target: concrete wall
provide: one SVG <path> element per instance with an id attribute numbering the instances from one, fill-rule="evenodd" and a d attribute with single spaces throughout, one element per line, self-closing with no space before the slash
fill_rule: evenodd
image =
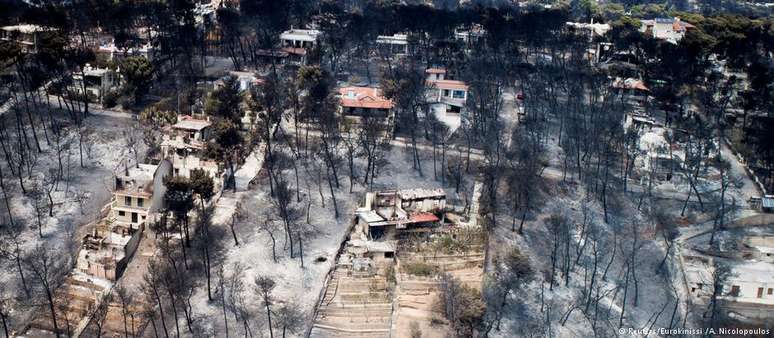
<path id="1" fill-rule="evenodd" d="M 162 160 L 159 164 L 157 169 L 154 175 L 153 190 L 153 195 L 151 200 L 149 212 L 152 213 L 160 209 L 163 205 L 163 198 L 166 191 L 166 188 L 163 182 L 164 177 L 171 174 L 171 170 L 172 166 L 168 160 Z"/>

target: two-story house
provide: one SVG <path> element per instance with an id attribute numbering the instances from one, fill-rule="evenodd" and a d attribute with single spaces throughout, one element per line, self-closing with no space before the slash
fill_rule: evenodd
<path id="1" fill-rule="evenodd" d="M 321 31 L 310 29 L 290 29 L 280 34 L 280 43 L 281 51 L 288 53 L 289 62 L 299 64 L 304 64 L 306 60 L 307 51 L 317 45 L 319 36 L 321 35 Z"/>
<path id="2" fill-rule="evenodd" d="M 53 30 L 52 28 L 31 24 L 20 24 L 18 25 L 4 26 L 0 28 L 0 41 L 16 43 L 20 48 L 23 53 L 37 53 L 41 38 L 42 33 Z"/>
<path id="3" fill-rule="evenodd" d="M 163 158 L 171 162 L 173 175 L 185 177 L 190 177 L 191 170 L 198 169 L 205 170 L 211 177 L 217 181 L 219 170 L 217 162 L 209 160 L 204 157 L 204 152 L 206 148 L 206 142 L 210 139 L 212 131 L 212 123 L 205 118 L 197 118 L 190 116 L 180 116 L 177 123 L 166 128 L 162 139 L 161 148 L 161 153 Z"/>
<path id="4" fill-rule="evenodd" d="M 379 35 L 376 40 L 377 48 L 383 53 L 387 55 L 403 55 L 408 54 L 409 48 L 408 35 L 404 34 L 395 34 L 393 35 Z"/>
<path id="5" fill-rule="evenodd" d="M 158 208 L 160 204 L 160 195 L 163 195 L 163 191 L 155 191 L 157 184 L 161 189 L 163 186 L 160 182 L 165 170 L 159 170 L 160 166 L 147 164 L 140 164 L 127 170 L 125 175 L 115 176 L 115 183 L 111 208 L 112 212 L 112 218 L 116 223 L 128 225 L 130 228 L 137 229 L 143 226 L 148 218 L 149 214 L 154 207 Z M 154 201 L 154 192 L 157 194 Z"/>
<path id="6" fill-rule="evenodd" d="M 168 174 L 170 165 L 165 160 L 158 165 L 141 164 L 131 168 L 127 168 L 124 175 L 116 175 L 113 196 L 106 216 L 94 224 L 92 231 L 83 237 L 82 244 L 76 262 L 76 269 L 92 277 L 114 281 L 118 279 L 125 269 L 129 259 L 137 249 L 146 224 L 152 220 L 156 211 L 162 206 L 165 190 L 162 179 Z"/>
<path id="7" fill-rule="evenodd" d="M 116 71 L 108 68 L 102 68 L 94 67 L 89 64 L 85 64 L 83 71 L 83 74 L 77 72 L 73 74 L 73 78 L 72 89 L 78 93 L 83 94 L 85 89 L 86 95 L 100 102 L 104 94 L 119 86 L 119 76 Z"/>
<path id="8" fill-rule="evenodd" d="M 431 68 L 426 71 L 427 76 L 426 81 L 426 96 L 429 103 L 440 103 L 444 105 L 447 112 L 454 113 L 460 113 L 464 107 L 467 100 L 468 90 L 468 86 L 464 81 L 452 80 L 447 79 L 445 70 L 437 68 Z"/>

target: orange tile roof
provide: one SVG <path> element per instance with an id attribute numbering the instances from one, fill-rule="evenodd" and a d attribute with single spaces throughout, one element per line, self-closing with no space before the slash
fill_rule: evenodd
<path id="1" fill-rule="evenodd" d="M 363 87 L 343 87 L 339 89 L 341 104 L 344 107 L 379 109 L 390 109 L 394 106 L 392 101 L 382 96 L 380 90 L 377 88 Z"/>
<path id="2" fill-rule="evenodd" d="M 431 81 L 427 81 L 427 86 L 441 89 L 458 90 L 467 90 L 468 86 L 463 81 L 451 80 L 433 80 Z"/>

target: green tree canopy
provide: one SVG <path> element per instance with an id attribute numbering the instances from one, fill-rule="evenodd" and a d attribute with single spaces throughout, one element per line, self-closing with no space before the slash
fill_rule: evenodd
<path id="1" fill-rule="evenodd" d="M 149 90 L 154 71 L 154 68 L 150 61 L 144 57 L 138 56 L 126 58 L 121 65 L 121 73 L 125 81 L 124 89 L 126 94 L 131 95 L 134 99 L 135 104 L 139 102 L 142 98 Z"/>

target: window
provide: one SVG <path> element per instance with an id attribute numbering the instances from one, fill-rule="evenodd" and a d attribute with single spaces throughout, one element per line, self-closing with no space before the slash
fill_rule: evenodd
<path id="1" fill-rule="evenodd" d="M 118 211 L 118 215 L 121 216 L 125 216 L 125 212 L 123 211 Z"/>
<path id="2" fill-rule="evenodd" d="M 768 295 L 772 295 L 774 291 L 774 289 L 770 288 L 768 288 L 767 293 Z"/>
<path id="3" fill-rule="evenodd" d="M 455 90 L 453 93 L 453 98 L 458 99 L 464 99 L 465 97 L 465 92 L 461 90 Z"/>
<path id="4" fill-rule="evenodd" d="M 143 207 L 144 201 L 144 199 L 142 198 L 138 198 L 137 201 L 137 206 L 139 207 Z"/>
<path id="5" fill-rule="evenodd" d="M 739 296 L 740 292 L 740 287 L 736 285 L 733 285 L 731 291 L 730 295 L 735 297 Z"/>
<path id="6" fill-rule="evenodd" d="M 763 293 L 764 289 L 763 287 L 759 287 L 757 293 L 757 298 L 761 298 L 763 297 Z"/>
<path id="7" fill-rule="evenodd" d="M 129 196 L 125 196 L 124 200 L 124 204 L 127 206 L 131 206 L 131 197 Z"/>
<path id="8" fill-rule="evenodd" d="M 443 92 L 443 96 L 445 97 L 449 97 L 450 95 L 450 90 L 444 89 Z"/>

